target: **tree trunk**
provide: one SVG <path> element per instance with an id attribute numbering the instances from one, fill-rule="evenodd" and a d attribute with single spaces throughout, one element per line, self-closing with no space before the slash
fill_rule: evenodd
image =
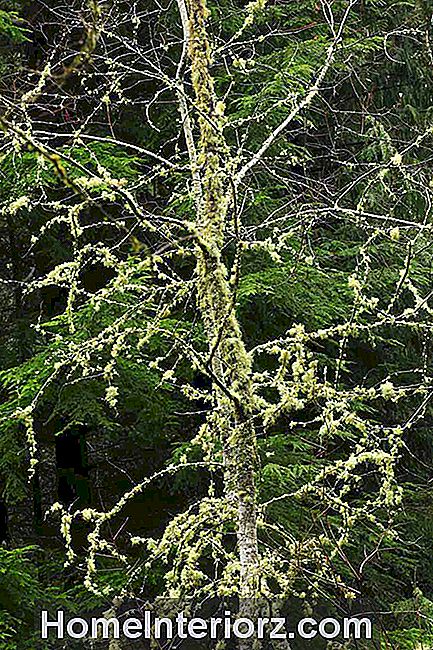
<path id="1" fill-rule="evenodd" d="M 215 386 L 215 407 L 218 431 L 223 444 L 225 463 L 225 488 L 227 497 L 237 508 L 237 541 L 241 569 L 239 590 L 241 602 L 258 596 L 259 578 L 259 558 L 257 538 L 257 516 L 255 474 L 257 462 L 256 437 L 252 416 L 251 362 L 246 350 L 241 330 L 235 312 L 236 278 L 231 278 L 222 257 L 225 231 L 233 204 L 230 177 L 232 164 L 223 133 L 223 104 L 217 101 L 210 69 L 211 59 L 209 42 L 206 29 L 207 8 L 204 0 L 188 0 L 188 34 L 192 81 L 200 131 L 197 160 L 200 167 L 201 192 L 199 197 L 195 196 L 198 213 L 196 230 L 197 250 L 196 282 L 198 304 L 205 328 L 209 347 L 209 367 Z"/>

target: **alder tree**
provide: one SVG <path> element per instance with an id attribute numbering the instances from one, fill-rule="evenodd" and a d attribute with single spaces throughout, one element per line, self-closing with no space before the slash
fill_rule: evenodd
<path id="1" fill-rule="evenodd" d="M 403 543 L 398 522 L 405 503 L 405 468 L 413 455 L 413 432 L 431 417 L 432 237 L 431 112 L 412 117 L 398 86 L 412 57 L 426 70 L 432 61 L 428 7 L 391 9 L 391 3 L 350 0 L 299 2 L 179 0 L 165 3 L 115 0 L 59 3 L 40 8 L 41 45 L 34 66 L 22 67 L 12 84 L 3 83 L 0 101 L 2 167 L 13 180 L 1 206 L 2 218 L 11 223 L 24 216 L 34 225 L 26 254 L 28 273 L 18 284 L 26 299 L 37 305 L 41 293 L 55 286 L 63 298 L 52 318 L 37 317 L 31 326 L 42 350 L 41 364 L 30 376 L 11 371 L 4 380 L 10 394 L 2 415 L 26 439 L 29 481 L 44 471 L 38 421 L 40 409 L 79 385 L 83 401 L 90 383 L 101 386 L 100 409 L 115 419 L 124 398 L 119 375 L 129 362 L 156 378 L 151 391 L 175 394 L 195 417 L 186 421 L 182 442 L 163 466 L 143 476 L 106 508 L 52 503 L 46 517 L 59 522 L 68 565 L 80 570 L 87 590 L 120 601 L 146 591 L 158 570 L 160 597 L 198 602 L 210 597 L 239 597 L 244 612 L 259 598 L 296 599 L 307 613 L 323 598 L 349 608 L 361 598 L 363 574 L 384 548 Z M 205 481 L 205 491 L 165 522 L 157 536 L 129 535 L 127 506 L 154 483 L 196 473 Z M 31 260 L 61 240 L 62 256 L 52 254 L 43 274 Z M 108 563 L 122 569 L 123 583 L 114 587 L 103 577 Z M 76 526 L 86 528 L 85 550 L 73 543 Z M 86 278 L 94 268 L 99 280 L 90 288 Z M 4 279 L 4 291 L 14 291 L 14 278 Z"/>

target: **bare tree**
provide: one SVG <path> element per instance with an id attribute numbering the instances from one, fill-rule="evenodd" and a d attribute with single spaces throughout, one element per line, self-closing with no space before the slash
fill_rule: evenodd
<path id="1" fill-rule="evenodd" d="M 28 284 L 31 291 L 55 284 L 68 291 L 65 310 L 69 332 L 58 334 L 51 372 L 28 403 L 14 413 L 26 428 L 34 472 L 39 454 L 32 421 L 38 405 L 53 386 L 99 377 L 107 384 L 106 401 L 114 410 L 118 399 L 116 366 L 119 356 L 140 353 L 143 363 L 150 363 L 147 348 L 157 334 L 167 342 L 167 352 L 151 364 L 161 370 L 161 380 L 192 399 L 204 399 L 209 408 L 194 441 L 203 451 L 199 463 L 185 457 L 131 488 L 111 510 L 65 511 L 58 503 L 69 561 L 76 561 L 71 534 L 72 521 L 83 518 L 92 524 L 85 564 L 87 586 L 99 593 L 96 564 L 100 552 L 127 562 L 107 535 L 107 524 L 120 515 L 125 504 L 154 480 L 186 468 L 206 467 L 223 477 L 223 494 L 209 496 L 171 521 L 160 540 L 133 540 L 147 546 L 147 563 L 164 559 L 172 566 L 166 577 L 168 596 L 238 594 L 244 603 L 271 593 L 307 597 L 294 586 L 300 574 L 315 598 L 329 582 L 349 600 L 358 594 L 342 580 L 335 565 L 348 560 L 344 550 L 360 522 L 374 528 L 380 541 L 390 533 L 382 512 L 395 510 L 402 500 L 395 467 L 406 445 L 404 436 L 424 416 L 432 396 L 427 343 L 410 380 L 387 376 L 370 386 L 365 377 L 351 378 L 346 356 L 352 340 L 387 336 L 387 332 L 417 332 L 427 342 L 431 329 L 431 291 L 419 286 L 411 270 L 431 244 L 431 190 L 424 165 L 411 162 L 411 154 L 431 141 L 431 129 L 409 135 L 399 148 L 388 134 L 380 115 L 366 115 L 383 151 L 375 161 L 351 159 L 335 144 L 329 151 L 328 178 L 308 176 L 305 155 L 292 144 L 296 137 L 310 141 L 314 116 L 327 114 L 344 128 L 344 112 L 335 96 L 339 74 L 351 78 L 358 49 L 351 26 L 358 10 L 356 1 L 322 2 L 316 18 L 326 30 L 307 80 L 289 79 L 293 92 L 274 97 L 258 92 L 249 114 L 236 115 L 235 107 L 257 63 L 273 78 L 280 72 L 270 56 L 260 64 L 260 43 L 296 38 L 293 32 L 259 21 L 267 0 L 253 0 L 244 9 L 241 27 L 230 35 L 210 12 L 205 0 L 177 0 L 177 7 L 114 2 L 44 8 L 47 13 L 43 66 L 23 77 L 20 90 L 2 95 L 3 150 L 22 159 L 30 149 L 40 176 L 54 174 L 64 189 L 50 192 L 41 182 L 2 206 L 5 216 L 37 207 L 48 217 L 33 245 L 58 228 L 70 239 L 71 258 Z M 319 228 L 343 223 L 360 230 L 357 263 L 347 282 L 352 302 L 349 317 L 327 326 L 308 329 L 303 322 L 290 322 L 282 336 L 249 347 L 237 310 L 243 263 L 257 252 L 281 266 L 285 255 L 291 257 L 289 276 L 295 278 L 300 265 L 315 268 L 314 235 Z M 342 439 L 345 452 L 308 471 L 296 489 L 288 489 L 264 502 L 259 500 L 257 440 L 283 419 L 290 431 L 313 431 L 318 453 L 326 456 L 326 445 Z M 273 506 L 284 501 L 315 503 L 322 515 L 318 530 L 301 540 L 267 515 Z M 382 297 L 370 280 L 377 265 L 374 250 L 381 246 L 397 246 L 402 262 L 392 290 Z M 120 314 L 93 336 L 74 339 L 83 304 L 96 311 L 113 304 Z M 103 160 L 104 146 L 140 162 L 140 175 L 132 181 L 112 172 Z M 132 110 L 154 136 L 146 144 L 117 131 L 116 113 Z M 379 404 L 406 400 L 411 409 L 404 422 L 385 423 L 367 415 Z M 278 206 L 250 218 L 257 194 L 277 180 L 285 192 Z M 113 279 L 93 293 L 81 283 L 82 270 L 95 263 L 111 271 Z M 209 391 L 183 383 L 175 371 L 184 359 L 212 382 Z M 420 220 L 407 213 L 410 191 L 419 196 L 426 212 Z M 192 328 L 166 327 L 169 319 L 194 312 Z M 199 567 L 200 557 L 213 556 L 217 570 L 212 576 Z M 374 474 L 376 487 L 359 500 L 354 494 Z M 237 544 L 234 553 L 225 540 L 234 521 Z M 322 364 L 321 351 L 328 345 L 333 364 Z M 334 180 L 341 169 L 349 170 L 346 185 Z M 358 114 L 353 121 L 363 129 L 366 116 Z M 396 34 L 387 34 L 380 47 L 385 47 Z M 165 191 L 150 193 L 151 187 L 163 186 Z M 130 245 L 138 251 L 131 261 Z M 328 513 L 338 522 L 329 526 Z"/>

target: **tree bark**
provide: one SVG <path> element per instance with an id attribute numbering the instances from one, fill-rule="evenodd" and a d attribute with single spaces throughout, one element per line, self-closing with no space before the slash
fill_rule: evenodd
<path id="1" fill-rule="evenodd" d="M 209 366 L 215 385 L 215 409 L 217 426 L 224 450 L 226 497 L 235 505 L 237 512 L 237 539 L 240 567 L 239 593 L 242 602 L 258 597 L 259 581 L 259 557 L 257 537 L 257 513 L 255 475 L 257 462 L 256 434 L 253 422 L 253 401 L 251 379 L 251 363 L 235 311 L 236 280 L 230 277 L 222 255 L 226 227 L 234 204 L 230 180 L 232 161 L 223 135 L 224 105 L 217 100 L 211 73 L 211 50 L 206 28 L 208 12 L 205 0 L 187 0 L 189 49 L 192 78 L 200 137 L 197 149 L 201 189 L 200 196 L 196 197 L 197 212 L 196 233 L 196 276 L 198 305 L 206 332 L 209 349 Z M 178 0 L 182 11 L 182 0 Z"/>

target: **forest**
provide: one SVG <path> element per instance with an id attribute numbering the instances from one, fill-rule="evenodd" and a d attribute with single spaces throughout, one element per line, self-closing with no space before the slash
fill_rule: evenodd
<path id="1" fill-rule="evenodd" d="M 178 650 L 433 650 L 433 6 L 431 0 L 0 0 L 0 650 L 96 649 Z M 163 618 L 179 611 L 207 618 L 233 611 L 233 621 L 271 617 L 331 623 L 327 633 L 274 639 L 242 634 L 237 638 L 123 638 L 111 625 L 109 635 L 41 636 L 40 611 L 54 621 L 60 609 L 66 616 L 123 620 L 150 612 Z M 356 617 L 372 621 L 372 638 L 345 637 L 331 622 Z"/>

